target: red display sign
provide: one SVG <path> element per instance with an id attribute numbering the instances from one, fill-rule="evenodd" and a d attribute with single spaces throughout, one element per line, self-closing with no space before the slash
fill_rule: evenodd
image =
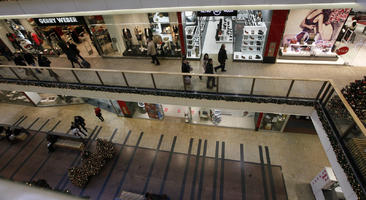
<path id="1" fill-rule="evenodd" d="M 346 54 L 349 50 L 349 48 L 345 46 L 346 47 L 342 47 L 336 50 L 337 55 L 342 55 Z"/>

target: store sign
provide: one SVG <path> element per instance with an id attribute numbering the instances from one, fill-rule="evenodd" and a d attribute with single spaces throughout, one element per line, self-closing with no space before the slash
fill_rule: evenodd
<path id="1" fill-rule="evenodd" d="M 342 55 L 346 54 L 349 50 L 350 49 L 346 46 L 345 46 L 343 47 L 342 47 L 336 50 L 337 55 Z"/>
<path id="2" fill-rule="evenodd" d="M 198 11 L 197 14 L 199 16 L 237 16 L 237 10 L 218 10 L 214 11 Z"/>
<path id="3" fill-rule="evenodd" d="M 37 25 L 42 26 L 59 25 L 74 25 L 81 24 L 82 20 L 82 18 L 80 17 L 52 17 L 48 18 L 34 18 L 34 22 L 35 21 Z"/>

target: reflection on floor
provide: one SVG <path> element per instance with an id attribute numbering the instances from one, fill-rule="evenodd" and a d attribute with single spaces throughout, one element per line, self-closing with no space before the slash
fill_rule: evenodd
<path id="1" fill-rule="evenodd" d="M 233 128 L 226 128 L 214 126 L 200 126 L 179 122 L 173 122 L 169 120 L 146 120 L 116 117 L 116 115 L 110 112 L 102 111 L 105 121 L 102 122 L 94 116 L 94 107 L 88 104 L 53 107 L 34 107 L 1 103 L 0 109 L 4 114 L 0 119 L 0 123 L 11 124 L 23 115 L 29 116 L 22 122 L 21 126 L 28 127 L 36 118 L 41 117 L 32 129 L 38 130 L 43 123 L 49 118 L 49 123 L 45 125 L 44 130 L 50 130 L 61 119 L 61 123 L 55 128 L 55 131 L 64 133 L 68 131 L 70 127 L 70 123 L 75 115 L 79 115 L 85 118 L 87 127 L 91 131 L 97 125 L 103 127 L 97 137 L 100 138 L 109 139 L 114 131 L 117 130 L 112 142 L 122 144 L 129 130 L 133 131 L 126 144 L 134 147 L 139 139 L 139 133 L 144 132 L 139 147 L 153 149 L 157 147 L 160 135 L 165 134 L 160 149 L 163 151 L 170 151 L 174 137 L 177 136 L 177 140 L 174 150 L 175 153 L 183 153 L 187 154 L 190 138 L 194 138 L 192 150 L 192 155 L 196 155 L 199 138 L 203 141 L 207 139 L 207 157 L 215 157 L 216 148 L 216 141 L 220 141 L 225 142 L 225 158 L 231 160 L 240 161 L 240 144 L 244 144 L 244 150 L 245 154 L 244 158 L 246 162 L 260 163 L 260 159 L 258 150 L 258 146 L 268 146 L 272 165 L 277 165 L 282 167 L 282 171 L 286 186 L 286 190 L 288 194 L 288 199 L 312 199 L 313 195 L 308 185 L 315 175 L 326 166 L 330 166 L 317 135 L 303 134 L 289 134 L 255 131 Z"/>
<path id="2" fill-rule="evenodd" d="M 219 51 L 221 46 L 223 43 L 220 43 L 216 42 L 215 38 L 213 33 L 216 33 L 216 29 L 218 24 L 219 24 L 219 19 L 222 18 L 223 20 L 223 17 L 211 17 L 208 23 L 205 39 L 203 47 L 203 54 L 207 53 L 210 54 L 218 54 Z M 226 46 L 227 55 L 228 54 L 232 54 L 233 52 L 233 44 L 232 42 L 230 43 L 224 43 Z M 212 18 L 217 18 L 214 22 Z"/>
<path id="3" fill-rule="evenodd" d="M 225 142 L 216 142 L 215 157 L 207 157 L 207 140 L 198 139 L 197 154 L 192 153 L 193 143 L 192 137 L 186 154 L 174 153 L 175 144 L 182 142 L 175 136 L 171 144 L 171 151 L 160 151 L 161 142 L 166 138 L 161 135 L 157 145 L 153 150 L 139 147 L 142 138 L 145 133 L 125 133 L 125 144 L 132 134 L 139 135 L 139 139 L 134 146 L 115 144 L 117 155 L 103 167 L 100 174 L 92 177 L 85 188 L 76 187 L 69 182 L 67 176 L 69 168 L 80 165 L 81 160 L 80 153 L 76 151 L 57 149 L 52 154 L 47 151 L 46 132 L 40 133 L 43 127 L 33 131 L 26 141 L 10 145 L 5 140 L 1 141 L 1 158 L 0 173 L 2 177 L 17 181 L 25 181 L 45 179 L 51 187 L 61 191 L 68 190 L 74 195 L 96 199 L 114 199 L 120 196 L 122 191 L 126 191 L 141 194 L 148 192 L 159 194 L 166 194 L 172 199 L 188 199 L 197 196 L 204 199 L 211 199 L 217 195 L 226 199 L 241 199 L 243 194 L 248 199 L 263 199 L 269 196 L 278 199 L 288 199 L 280 166 L 273 166 L 270 162 L 268 147 L 259 146 L 259 154 L 261 163 L 252 163 L 225 159 Z M 89 138 L 95 140 L 103 127 L 96 126 L 90 133 Z M 94 141 L 90 141 L 87 145 L 91 151 L 95 151 L 96 145 Z M 244 156 L 243 145 L 235 147 L 240 149 L 241 158 Z M 115 131 L 109 139 L 111 141 L 115 135 Z M 266 165 L 264 159 L 266 157 Z"/>

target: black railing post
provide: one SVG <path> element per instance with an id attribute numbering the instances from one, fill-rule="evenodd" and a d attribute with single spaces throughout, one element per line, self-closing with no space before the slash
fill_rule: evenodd
<path id="1" fill-rule="evenodd" d="M 184 91 L 188 90 L 187 89 L 185 82 L 185 77 L 184 79 L 185 76 L 183 74 L 182 78 L 184 87 Z"/>
<path id="2" fill-rule="evenodd" d="M 122 75 L 122 76 L 125 82 L 127 87 L 130 87 L 128 83 L 127 79 L 123 71 L 122 73 L 121 71 Z"/>
<path id="3" fill-rule="evenodd" d="M 286 97 L 288 98 L 292 89 L 293 85 L 295 81 L 296 80 L 292 80 L 287 93 Z"/>
<path id="4" fill-rule="evenodd" d="M 156 85 L 153 74 L 152 73 L 150 74 L 151 76 L 154 87 L 154 89 L 157 89 Z"/>
<path id="5" fill-rule="evenodd" d="M 82 83 L 81 82 L 78 77 L 74 71 L 75 70 L 71 70 L 71 71 L 78 82 L 78 83 Z"/>
<path id="6" fill-rule="evenodd" d="M 329 83 L 324 92 L 321 96 L 320 98 L 320 102 L 322 103 L 328 92 L 331 86 L 331 84 Z"/>
<path id="7" fill-rule="evenodd" d="M 104 85 L 104 84 L 98 72 L 99 71 L 95 71 L 96 74 L 98 78 L 102 85 Z"/>
<path id="8" fill-rule="evenodd" d="M 36 75 L 32 69 L 29 69 L 33 77 L 39 81 L 41 80 L 36 76 Z"/>
<path id="9" fill-rule="evenodd" d="M 252 84 L 250 94 L 251 95 L 253 95 L 253 92 L 255 84 L 256 79 L 254 78 L 253 77 Z"/>
<path id="10" fill-rule="evenodd" d="M 328 102 L 335 90 L 336 89 L 332 88 L 328 95 L 322 104 L 324 106 L 325 106 L 327 102 Z"/>
<path id="11" fill-rule="evenodd" d="M 20 80 L 22 80 L 18 74 L 13 70 L 15 69 L 12 69 L 11 67 L 9 68 L 16 77 Z M 27 70 L 27 69 L 26 68 L 26 70 Z"/>
<path id="12" fill-rule="evenodd" d="M 328 82 L 326 81 L 324 81 L 324 82 L 318 93 L 316 97 L 316 100 L 318 100 L 323 91 L 325 87 Z"/>
<path id="13" fill-rule="evenodd" d="M 216 89 L 216 93 L 219 93 L 219 77 L 217 77 Z"/>

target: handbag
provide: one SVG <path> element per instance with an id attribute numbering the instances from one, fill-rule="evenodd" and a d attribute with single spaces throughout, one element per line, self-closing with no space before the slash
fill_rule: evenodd
<path id="1" fill-rule="evenodd" d="M 90 68 L 90 63 L 85 60 L 84 59 L 81 63 L 81 64 L 83 67 L 84 68 Z"/>

